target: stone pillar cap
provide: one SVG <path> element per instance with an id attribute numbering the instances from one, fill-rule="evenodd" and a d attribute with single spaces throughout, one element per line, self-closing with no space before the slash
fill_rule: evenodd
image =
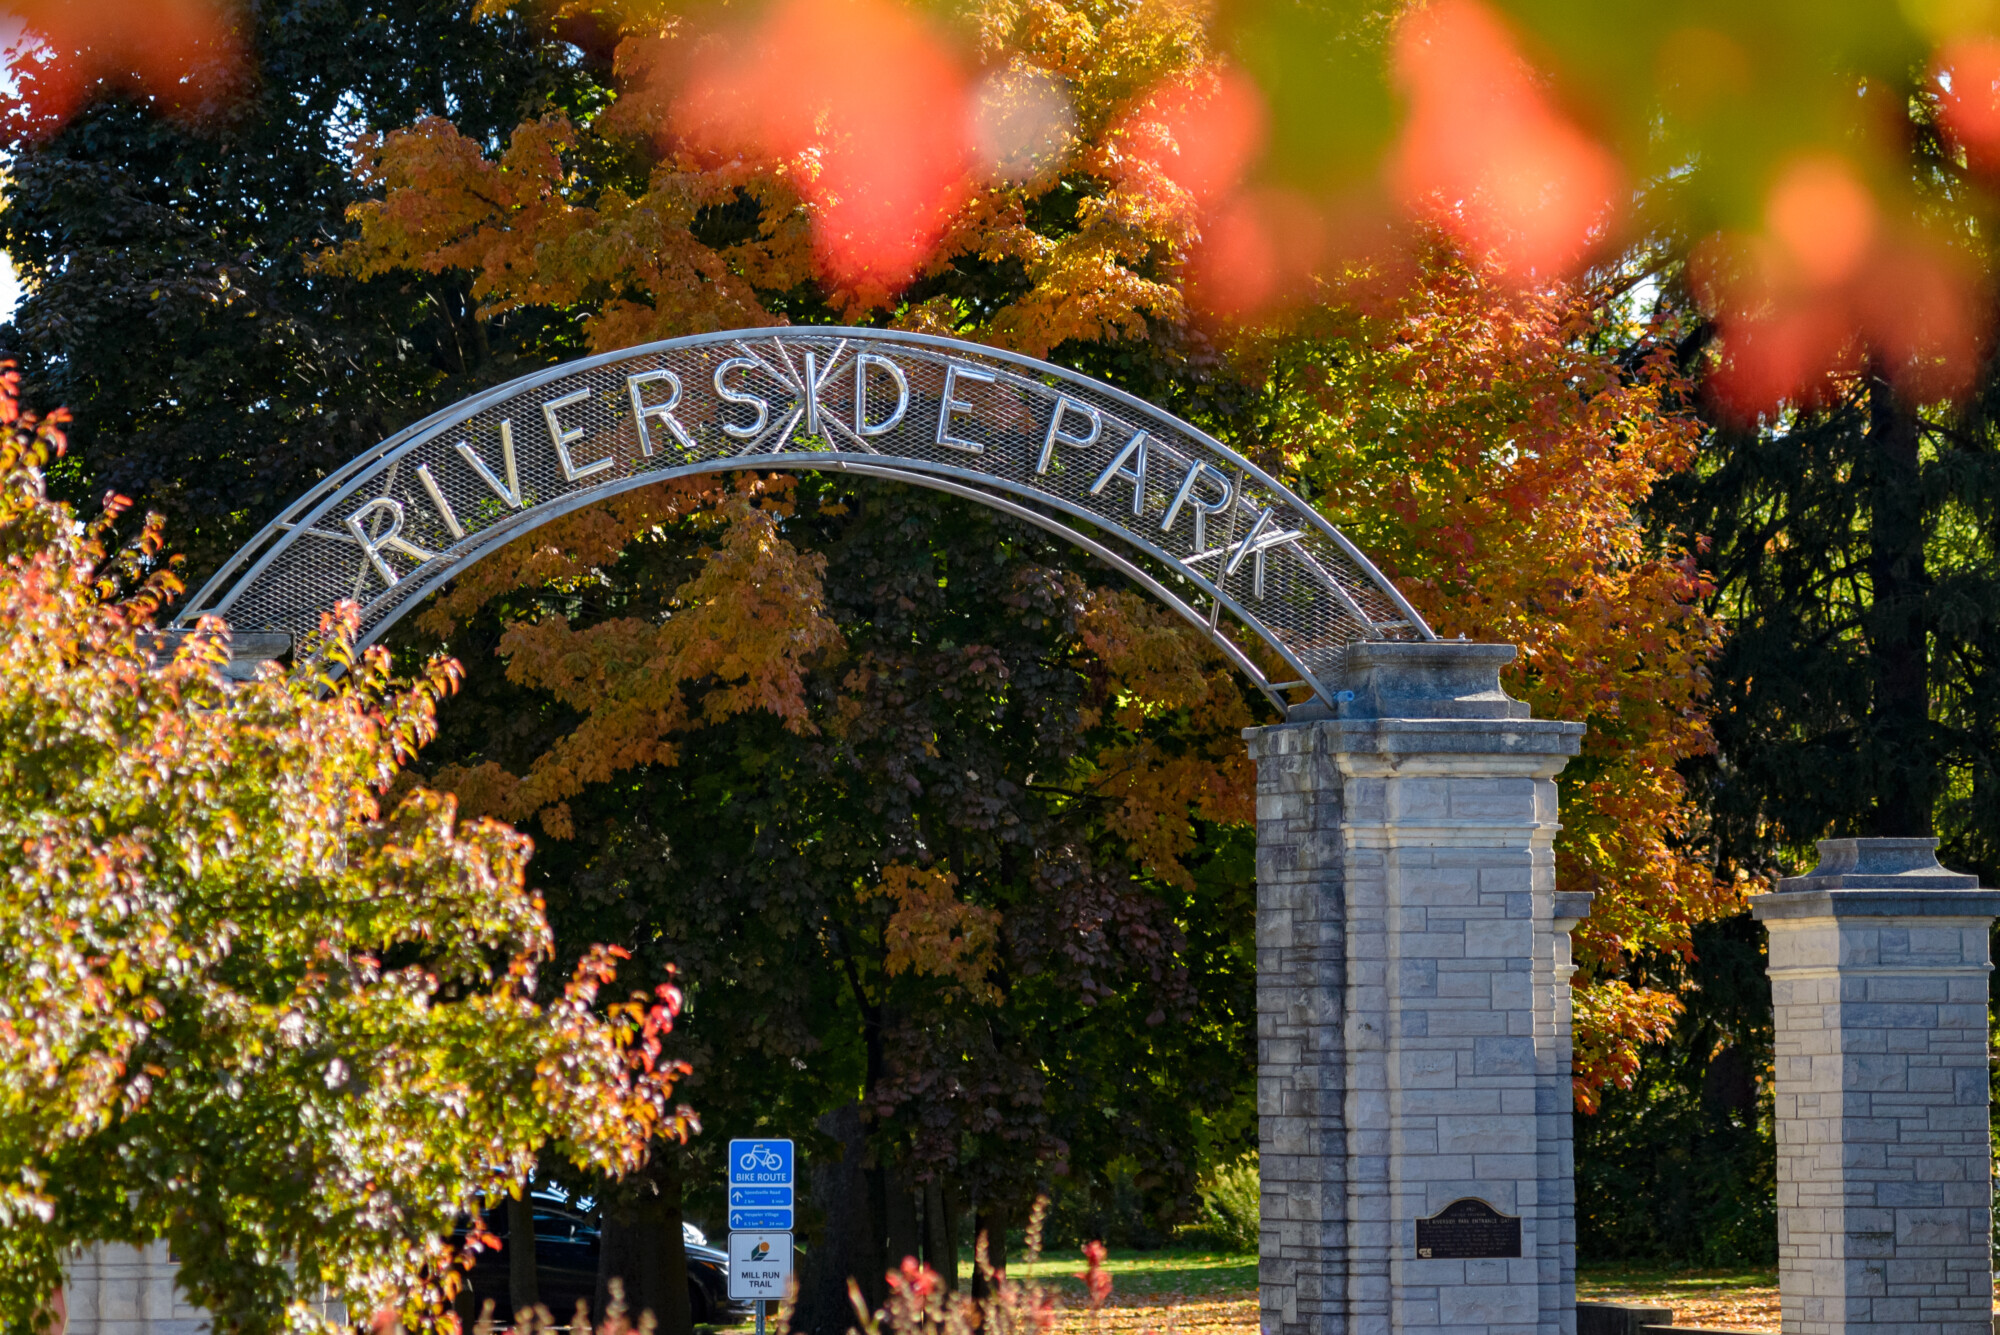
<path id="1" fill-rule="evenodd" d="M 1982 889 L 1975 875 L 1951 872 L 1937 861 L 1935 838 L 1833 838 L 1818 842 L 1819 864 L 1806 875 L 1780 879 L 1776 893 L 1755 897 L 1750 904 L 1757 919 L 1815 916 L 2000 916 L 2000 890 Z"/>
<path id="2" fill-rule="evenodd" d="M 1941 866 L 1936 856 L 1937 838 L 1833 838 L 1818 841 L 1819 864 L 1804 876 L 1781 879 L 1778 892 L 1843 889 L 1969 890 L 1978 888 L 1978 876 L 1951 872 Z"/>
<path id="3" fill-rule="evenodd" d="M 1345 719 L 1529 719 L 1531 707 L 1507 696 L 1499 681 L 1500 670 L 1518 655 L 1513 644 L 1442 640 L 1438 641 L 1362 641 L 1348 646 L 1338 699 L 1335 716 Z"/>

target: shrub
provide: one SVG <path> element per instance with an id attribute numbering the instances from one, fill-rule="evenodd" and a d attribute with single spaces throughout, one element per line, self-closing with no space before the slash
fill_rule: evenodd
<path id="1" fill-rule="evenodd" d="M 682 1133 L 683 1117 L 668 1101 L 679 1066 L 657 1058 L 678 993 L 599 998 L 614 976 L 613 951 L 589 951 L 569 985 L 544 990 L 537 975 L 553 950 L 540 903 L 522 884 L 529 840 L 496 821 L 459 821 L 452 797 L 416 788 L 391 799 L 404 760 L 433 734 L 435 701 L 456 683 L 457 664 L 437 659 L 416 684 L 392 681 L 385 653 L 352 651 L 353 611 L 327 625 L 323 654 L 288 677 L 274 668 L 241 685 L 223 678 L 226 627 L 217 623 L 165 650 L 151 622 L 180 586 L 163 561 L 157 519 L 113 555 L 113 515 L 87 525 L 46 494 L 43 470 L 64 448 L 60 417 L 23 414 L 13 365 L 0 362 L 0 1323 L 17 1330 L 45 1320 L 66 1249 L 95 1242 L 171 1242 L 183 1288 L 225 1335 L 336 1328 L 324 1300 L 389 1321 L 436 1322 L 458 1278 L 445 1234 L 484 1197 L 518 1187 L 544 1146 L 605 1172 L 636 1168 L 655 1136 Z"/>
<path id="2" fill-rule="evenodd" d="M 1046 1335 L 1055 1325 L 1055 1296 L 1036 1280 L 1014 1281 L 991 1265 L 985 1236 L 975 1242 L 975 1262 L 986 1296 L 979 1299 L 947 1291 L 939 1274 L 909 1257 L 898 1268 L 888 1273 L 889 1297 L 882 1309 L 871 1313 L 857 1283 L 849 1280 L 849 1293 L 859 1321 L 855 1335 Z M 1110 1294 L 1111 1280 L 1102 1267 L 1106 1249 L 1094 1241 L 1084 1246 L 1086 1269 L 1079 1277 L 1087 1284 L 1092 1312 L 1100 1311 Z M 1031 1268 L 1039 1257 L 1049 1201 L 1045 1195 L 1036 1201 L 1026 1233 L 1024 1263 Z M 789 1303 L 779 1316 L 778 1331 L 790 1330 Z"/>
<path id="3" fill-rule="evenodd" d="M 1195 1220 L 1180 1230 L 1179 1237 L 1184 1241 L 1230 1251 L 1254 1251 L 1259 1243 L 1261 1186 L 1258 1156 L 1254 1152 L 1234 1162 L 1214 1168 L 1199 1184 L 1200 1206 Z"/>

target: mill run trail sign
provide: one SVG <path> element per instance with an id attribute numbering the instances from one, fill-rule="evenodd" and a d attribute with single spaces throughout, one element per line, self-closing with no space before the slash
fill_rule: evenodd
<path id="1" fill-rule="evenodd" d="M 394 435 L 297 499 L 193 597 L 181 621 L 221 617 L 244 644 L 297 645 L 342 600 L 359 603 L 365 644 L 470 564 L 547 521 L 622 491 L 679 476 L 727 470 L 840 470 L 953 492 L 1058 534 L 1095 555 L 1201 629 L 1287 719 L 1249 733 L 1258 769 L 1258 1096 L 1263 1192 L 1260 1271 L 1264 1335 L 1355 1335 L 1448 1328 L 1459 1335 L 1556 1335 L 1574 1321 L 1568 934 L 1591 896 L 1554 892 L 1555 775 L 1577 748 L 1581 725 L 1533 718 L 1498 682 L 1513 646 L 1442 641 L 1338 527 L 1241 456 L 1149 403 L 1052 365 L 956 341 L 907 334 L 817 327 L 728 332 L 669 341 L 558 366 L 486 392 Z M 1470 1200 L 1505 1224 L 1505 1245 L 1448 1224 Z M 1263 641 L 1284 671 L 1267 676 L 1221 624 L 1225 613 Z"/>

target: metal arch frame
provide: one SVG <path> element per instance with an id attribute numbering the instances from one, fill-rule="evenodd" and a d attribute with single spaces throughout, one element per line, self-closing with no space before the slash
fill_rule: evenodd
<path id="1" fill-rule="evenodd" d="M 1140 566 L 1103 543 L 1043 513 L 957 479 L 973 478 L 1051 503 L 1058 503 L 1095 523 L 1098 517 L 1052 498 L 962 470 L 949 470 L 958 476 L 940 476 L 935 465 L 890 467 L 883 463 L 884 456 L 798 455 L 756 456 L 757 464 L 744 459 L 713 460 L 622 479 L 539 506 L 482 532 L 480 542 L 434 572 L 406 577 L 416 587 L 390 614 L 364 632 L 356 647 L 366 647 L 467 567 L 547 523 L 630 490 L 686 476 L 733 471 L 841 471 L 882 478 L 964 497 L 1046 530 L 1094 555 L 1133 581 L 1208 637 L 1281 711 L 1289 706 L 1278 692 L 1301 683 L 1324 695 L 1320 682 L 1283 646 L 1259 634 L 1301 676 L 1296 682 L 1272 683 L 1245 653 L 1201 613 Z M 1242 621 L 1252 625 L 1235 600 L 1218 592 L 1212 583 L 1143 540 L 1122 532 L 1118 535 L 1173 566 L 1176 574 L 1195 582 Z M 205 613 L 191 610 L 181 618 L 184 623 Z"/>
<path id="2" fill-rule="evenodd" d="M 1028 507 L 941 478 L 864 465 L 849 465 L 845 471 L 883 477 L 966 497 L 1054 533 L 1110 565 L 1142 587 L 1156 599 L 1201 631 L 1266 697 L 1283 714 L 1290 706 L 1278 692 L 1297 684 L 1315 684 L 1309 674 L 1301 683 L 1272 683 L 1241 649 L 1192 607 L 1147 572 L 1108 547 Z"/>
<path id="3" fill-rule="evenodd" d="M 803 454 L 711 460 L 626 478 L 540 505 L 481 533 L 479 545 L 459 554 L 435 572 L 407 576 L 416 586 L 393 612 L 366 630 L 356 646 L 365 648 L 465 568 L 545 524 L 622 493 L 682 477 L 729 471 L 843 471 L 901 482 L 968 498 L 1056 534 L 1109 564 L 1201 631 L 1281 710 L 1288 706 L 1277 692 L 1302 683 L 1325 695 L 1323 685 L 1288 649 L 1260 632 L 1260 636 L 1301 676 L 1296 682 L 1274 683 L 1209 619 L 1137 564 L 1110 547 L 1045 514 L 967 483 L 970 479 L 1064 508 L 1097 525 L 1099 517 L 1059 499 L 965 470 L 951 470 L 922 461 L 896 460 L 897 467 L 884 464 L 888 456 Z M 1192 581 L 1248 626 L 1257 629 L 1235 599 L 1146 540 L 1119 529 L 1118 536 L 1171 566 L 1177 575 Z M 226 612 L 226 604 L 208 614 L 192 608 L 179 619 L 186 625 L 199 616 Z"/>
<path id="4" fill-rule="evenodd" d="M 1278 691 L 1302 684 L 1328 704 L 1334 699 L 1324 681 L 1219 584 L 1125 527 L 1056 495 L 998 477 L 921 459 L 840 451 L 790 451 L 777 454 L 735 455 L 629 475 L 528 508 L 476 534 L 475 545 L 422 564 L 403 579 L 417 584 L 363 634 L 362 645 L 371 643 L 448 580 L 505 544 L 557 518 L 626 491 L 686 476 L 741 470 L 835 470 L 881 477 L 967 497 L 1052 532 L 1113 566 L 1200 630 L 1281 709 L 1287 707 Z M 306 530 L 368 480 L 451 426 L 548 383 L 626 360 L 698 346 L 791 336 L 844 337 L 988 359 L 1021 368 L 1029 384 L 1046 391 L 1049 378 L 1088 389 L 1144 419 L 1162 422 L 1288 502 L 1356 565 L 1424 640 L 1437 638 L 1420 614 L 1339 529 L 1257 466 L 1205 433 L 1144 400 L 1068 369 L 1002 350 L 924 334 L 817 325 L 726 331 L 648 343 L 565 363 L 522 376 L 433 413 L 350 460 L 287 506 L 206 581 L 177 619 L 184 626 L 205 615 L 226 615 L 236 598 L 289 545 L 288 536 Z M 1131 560 L 1051 516 L 995 494 L 996 490 L 1066 512 L 1157 560 L 1212 599 L 1214 614 L 1206 617 Z M 1261 638 L 1297 675 L 1297 680 L 1274 685 L 1217 625 L 1223 608 Z M 1360 625 L 1380 633 L 1375 622 L 1328 573 L 1307 561 L 1318 581 Z"/>

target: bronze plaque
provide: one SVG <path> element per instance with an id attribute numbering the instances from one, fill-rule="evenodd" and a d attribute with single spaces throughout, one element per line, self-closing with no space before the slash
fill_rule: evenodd
<path id="1" fill-rule="evenodd" d="M 1434 1216 L 1416 1220 L 1416 1257 L 1420 1259 L 1500 1259 L 1521 1257 L 1521 1223 L 1520 1218 L 1501 1214 L 1484 1201 L 1474 1198 L 1462 1198 L 1447 1205 Z"/>

